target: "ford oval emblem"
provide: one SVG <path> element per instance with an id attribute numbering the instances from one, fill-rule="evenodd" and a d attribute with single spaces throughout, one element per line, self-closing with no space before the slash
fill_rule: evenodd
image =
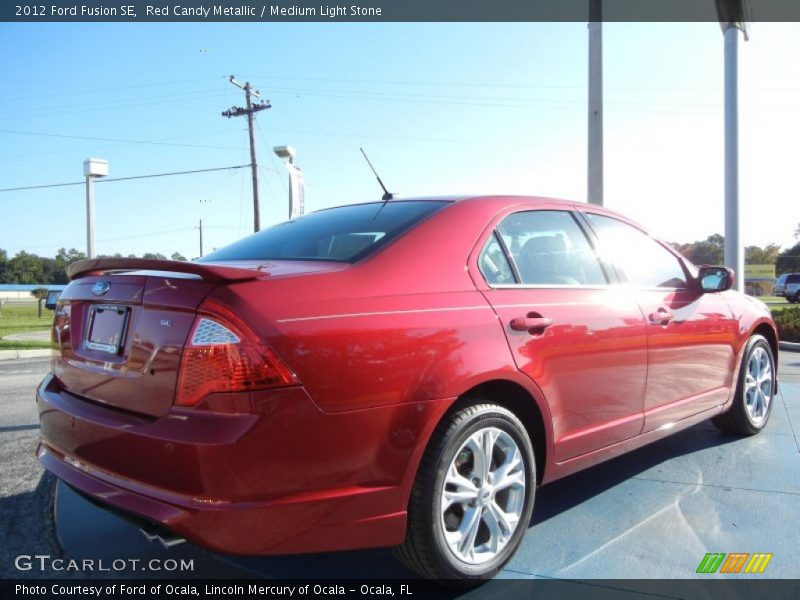
<path id="1" fill-rule="evenodd" d="M 94 295 L 100 296 L 105 294 L 109 291 L 110 287 L 109 283 L 105 281 L 98 281 L 93 285 L 91 290 Z"/>

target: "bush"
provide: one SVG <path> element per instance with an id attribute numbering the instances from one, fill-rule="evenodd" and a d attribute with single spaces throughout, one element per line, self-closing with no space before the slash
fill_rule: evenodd
<path id="1" fill-rule="evenodd" d="M 773 314 L 774 321 L 778 330 L 778 336 L 781 341 L 800 342 L 800 307 L 792 307 Z"/>
<path id="2" fill-rule="evenodd" d="M 46 298 L 48 294 L 48 289 L 46 288 L 36 288 L 30 292 L 31 295 L 38 300 L 40 300 Z"/>

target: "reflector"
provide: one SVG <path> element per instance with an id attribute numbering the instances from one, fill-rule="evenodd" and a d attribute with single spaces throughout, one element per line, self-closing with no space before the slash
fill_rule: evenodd
<path id="1" fill-rule="evenodd" d="M 241 341 L 232 331 L 218 323 L 209 319 L 201 318 L 196 328 L 191 341 L 192 346 L 199 346 L 225 344 L 235 344 Z"/>

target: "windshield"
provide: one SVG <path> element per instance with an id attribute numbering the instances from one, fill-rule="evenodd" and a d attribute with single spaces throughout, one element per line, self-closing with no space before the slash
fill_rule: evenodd
<path id="1" fill-rule="evenodd" d="M 401 201 L 352 205 L 318 211 L 294 220 L 282 223 L 221 248 L 203 257 L 199 262 L 242 260 L 318 260 L 344 262 L 355 262 L 397 237 L 425 218 L 449 203 L 444 201 Z"/>

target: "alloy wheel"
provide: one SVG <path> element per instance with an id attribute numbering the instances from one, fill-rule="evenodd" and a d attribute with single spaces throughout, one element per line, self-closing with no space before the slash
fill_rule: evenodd
<path id="1" fill-rule="evenodd" d="M 766 418 L 774 389 L 774 379 L 772 362 L 766 350 L 762 347 L 756 347 L 748 361 L 744 385 L 745 403 L 748 416 L 755 425 L 759 424 Z"/>
<path id="2" fill-rule="evenodd" d="M 460 560 L 471 565 L 482 564 L 495 558 L 508 544 L 519 524 L 525 504 L 526 472 L 522 454 L 516 442 L 507 432 L 495 427 L 486 427 L 471 434 L 455 454 L 445 476 L 440 503 L 440 511 L 447 548 Z"/>

